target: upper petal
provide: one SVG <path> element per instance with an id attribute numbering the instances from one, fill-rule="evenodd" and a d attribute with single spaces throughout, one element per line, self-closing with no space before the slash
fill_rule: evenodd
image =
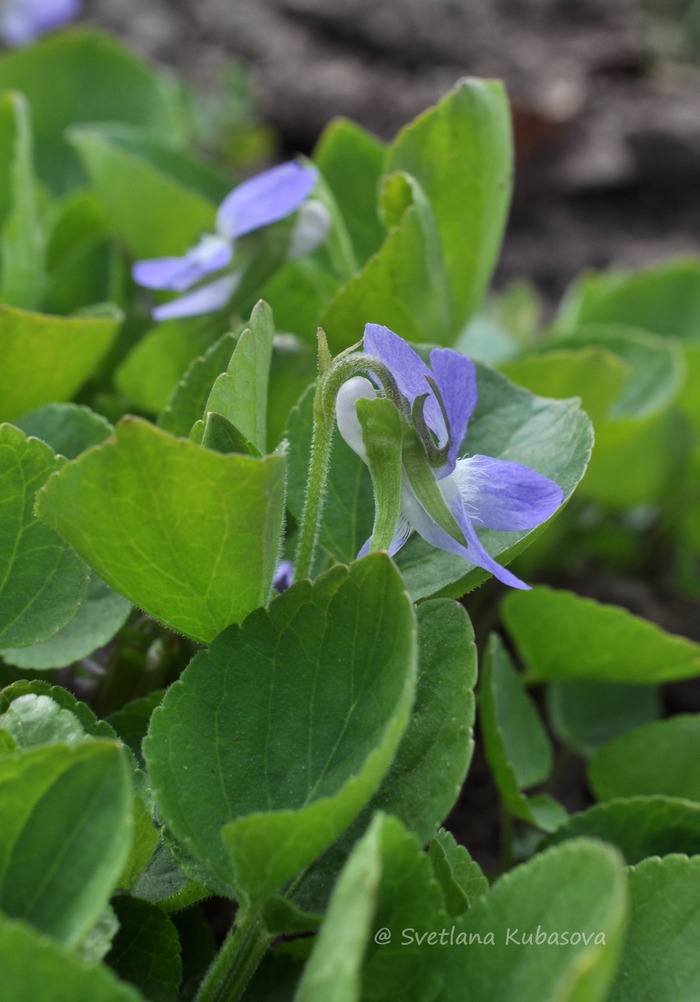
<path id="1" fill-rule="evenodd" d="M 318 174 L 315 168 L 291 161 L 266 171 L 243 182 L 222 201 L 217 214 L 217 232 L 231 240 L 282 219 L 297 209 L 308 196 L 314 187 Z"/>
<path id="2" fill-rule="evenodd" d="M 450 439 L 446 465 L 440 472 L 441 477 L 448 475 L 454 470 L 458 455 L 465 438 L 468 424 L 478 400 L 475 366 L 469 358 L 450 349 L 435 348 L 431 353 L 430 362 L 446 413 Z"/>
<path id="3" fill-rule="evenodd" d="M 453 477 L 458 486 L 470 518 L 477 525 L 504 531 L 533 529 L 551 516 L 563 502 L 563 492 L 556 483 L 522 464 L 479 455 L 457 461 Z"/>
<path id="4" fill-rule="evenodd" d="M 26 44 L 39 35 L 61 25 L 77 16 L 81 5 L 80 0 L 6 0 L 0 6 L 0 33 L 7 44 L 15 46 Z"/>
<path id="5" fill-rule="evenodd" d="M 428 366 L 406 342 L 385 326 L 369 323 L 365 325 L 364 338 L 364 347 L 365 353 L 383 363 L 393 375 L 400 393 L 406 398 L 411 406 L 416 398 L 427 393 L 431 394 L 425 402 L 424 415 L 428 425 L 444 444 L 446 431 L 442 413 L 428 381 L 433 374 Z"/>
<path id="6" fill-rule="evenodd" d="M 157 307 L 153 311 L 154 320 L 162 320 L 189 317 L 213 312 L 225 306 L 233 293 L 240 279 L 239 274 L 231 274 L 167 303 Z"/>

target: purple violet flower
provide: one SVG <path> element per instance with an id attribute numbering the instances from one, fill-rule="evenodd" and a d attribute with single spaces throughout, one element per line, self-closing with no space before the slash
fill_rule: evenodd
<path id="1" fill-rule="evenodd" d="M 81 5 L 81 0 L 0 0 L 0 36 L 6 45 L 16 47 L 28 44 L 37 37 L 68 22 L 78 15 Z"/>
<path id="2" fill-rule="evenodd" d="M 435 453 L 442 451 L 443 462 L 433 470 L 443 498 L 463 537 L 465 543 L 460 543 L 441 527 L 419 501 L 405 472 L 402 479 L 401 515 L 388 552 L 393 555 L 404 545 L 412 529 L 434 546 L 463 557 L 494 575 L 499 581 L 516 588 L 525 589 L 529 587 L 490 556 L 477 536 L 476 526 L 508 532 L 533 529 L 550 517 L 563 501 L 563 493 L 556 483 L 519 463 L 480 455 L 458 458 L 478 397 L 475 369 L 470 359 L 450 349 L 435 348 L 430 355 L 430 367 L 399 337 L 387 328 L 376 324 L 366 324 L 364 336 L 364 352 L 384 365 L 391 374 L 410 413 L 415 415 L 414 403 L 424 397 L 423 418 L 429 434 L 434 438 Z M 336 414 L 339 431 L 348 444 L 366 462 L 366 454 L 355 406 L 358 399 L 377 397 L 377 391 L 370 379 L 356 375 L 343 384 L 337 397 Z M 368 552 L 369 540 L 358 555 Z"/>
<path id="3" fill-rule="evenodd" d="M 216 220 L 216 234 L 205 234 L 196 246 L 182 256 L 161 258 L 136 262 L 132 271 L 134 280 L 145 288 L 188 293 L 156 308 L 153 312 L 154 319 L 161 320 L 193 316 L 215 311 L 226 305 L 240 281 L 239 273 L 218 274 L 231 264 L 235 239 L 283 219 L 298 209 L 311 193 L 317 178 L 317 169 L 290 161 L 246 180 L 225 197 L 218 210 Z M 202 280 L 213 274 L 218 275 L 213 281 L 198 285 Z"/>

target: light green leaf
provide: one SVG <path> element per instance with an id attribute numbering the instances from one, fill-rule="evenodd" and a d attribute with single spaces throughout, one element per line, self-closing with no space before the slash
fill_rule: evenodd
<path id="1" fill-rule="evenodd" d="M 687 257 L 660 263 L 638 271 L 613 270 L 603 273 L 589 273 L 580 278 L 569 291 L 555 323 L 556 328 L 568 330 L 588 323 L 623 324 L 661 335 L 692 339 L 700 337 L 700 264 L 696 258 Z"/>
<path id="2" fill-rule="evenodd" d="M 114 437 L 66 466 L 43 490 L 38 501 L 39 515 L 60 531 L 109 585 L 157 619 L 198 640 L 208 642 L 227 625 L 238 620 L 267 600 L 278 553 L 283 503 L 284 458 L 274 456 L 263 459 L 213 453 L 190 442 L 173 438 L 141 419 L 126 418 L 117 426 Z M 109 510 L 113 519 L 105 526 L 104 513 Z"/>
<path id="3" fill-rule="evenodd" d="M 8 916 L 25 920 L 68 945 L 77 945 L 101 915 L 125 863 L 131 839 L 131 797 L 129 771 L 125 757 L 117 746 L 109 742 L 89 741 L 71 745 L 51 744 L 0 759 L 0 908 Z"/>
<path id="4" fill-rule="evenodd" d="M 696 947 L 700 936 L 700 914 L 698 910 L 698 898 L 700 894 L 700 858 L 689 859 L 683 856 L 670 856 L 663 859 L 649 859 L 630 869 L 628 879 L 630 906 L 630 919 L 618 972 L 608 997 L 608 1002 L 694 1002 L 700 995 L 700 956 Z"/>
<path id="5" fill-rule="evenodd" d="M 0 240 L 0 302 L 27 309 L 40 309 L 45 281 L 44 238 L 40 217 L 33 163 L 32 135 L 28 104 L 24 96 L 13 91 L 0 96 L 0 118 L 9 118 L 12 122 L 13 141 L 10 150 L 0 150 L 11 162 L 9 181 L 11 192 L 9 210 L 3 222 Z M 5 133 L 4 122 L 0 126 L 0 137 Z"/>
<path id="6" fill-rule="evenodd" d="M 576 752 L 588 757 L 601 746 L 622 734 L 658 718 L 661 711 L 659 690 L 652 686 L 639 686 L 587 681 L 554 681 L 547 686 L 547 708 L 552 727 L 557 736 Z"/>
<path id="7" fill-rule="evenodd" d="M 91 654 L 111 640 L 126 621 L 132 609 L 131 603 L 113 590 L 94 574 L 88 580 L 86 598 L 73 618 L 48 640 L 19 648 L 3 648 L 0 653 L 4 661 L 17 667 L 38 670 L 65 667 Z"/>
<path id="8" fill-rule="evenodd" d="M 116 336 L 121 315 L 114 309 L 109 316 L 59 317 L 27 312 L 7 306 L 0 306 L 0 353 L 2 357 L 0 372 L 0 420 L 12 420 L 48 403 L 69 399 L 83 384 L 103 358 Z"/>
<path id="9" fill-rule="evenodd" d="M 221 373 L 225 372 L 236 344 L 235 336 L 230 333 L 224 335 L 191 362 L 177 384 L 171 390 L 167 404 L 158 419 L 158 425 L 171 434 L 181 437 L 188 437 L 195 423 L 202 418 L 207 400 L 215 380 Z M 166 342 L 164 338 L 160 343 L 165 352 Z"/>
<path id="10" fill-rule="evenodd" d="M 448 279 L 452 309 L 451 328 L 453 339 L 483 299 L 498 255 L 510 201 L 511 149 L 510 115 L 507 97 L 501 82 L 464 78 L 434 107 L 429 109 L 402 130 L 387 150 L 384 172 L 404 171 L 416 178 L 425 192 L 434 213 Z M 423 340 L 434 340 L 430 331 L 423 331 Z"/>
<path id="11" fill-rule="evenodd" d="M 215 380 L 203 412 L 214 412 L 224 417 L 250 442 L 263 454 L 267 449 L 267 408 L 268 386 L 273 340 L 275 331 L 272 313 L 268 305 L 260 300 L 253 310 L 248 327 L 240 334 L 227 369 Z"/>
<path id="12" fill-rule="evenodd" d="M 29 439 L 11 425 L 1 425 L 0 430 L 0 591 L 0 645 L 5 646 L 24 646 L 49 639 L 75 616 L 85 597 L 88 578 L 87 568 L 71 548 L 51 529 L 37 520 L 33 513 L 34 499 L 37 491 L 63 462 L 48 446 L 36 439 Z"/>
<path id="13" fill-rule="evenodd" d="M 593 422 L 596 428 L 601 420 L 606 417 L 620 393 L 630 370 L 612 352 L 601 346 L 572 349 L 558 349 L 539 354 L 531 354 L 499 365 L 499 369 L 513 382 L 535 394 L 556 399 L 564 399 L 576 396 L 581 397 L 581 405 Z"/>
<path id="14" fill-rule="evenodd" d="M 175 1002 L 182 972 L 178 934 L 172 922 L 162 909 L 143 900 L 123 896 L 114 898 L 113 906 L 119 921 L 119 929 L 105 962 L 119 977 L 135 986 L 152 1002 Z"/>
<path id="15" fill-rule="evenodd" d="M 0 90 L 14 88 L 25 95 L 32 109 L 35 121 L 36 161 L 39 175 L 56 190 L 62 191 L 74 186 L 82 175 L 74 154 L 65 142 L 65 133 L 68 127 L 77 123 L 122 122 L 145 126 L 167 140 L 179 139 L 182 134 L 180 115 L 172 85 L 115 39 L 90 29 L 79 29 L 42 39 L 40 43 L 4 54 L 0 61 Z"/>
<path id="16" fill-rule="evenodd" d="M 223 342 L 208 316 L 163 322 L 148 331 L 129 353 L 116 371 L 115 380 L 118 389 L 135 405 L 146 412 L 155 414 L 165 409 L 159 422 L 164 429 L 186 437 L 194 421 L 201 416 L 202 408 L 185 430 L 168 426 L 167 415 L 181 391 L 180 384 L 189 385 L 189 371 L 203 357 L 209 357 L 210 350 Z M 215 378 L 224 370 L 233 347 L 228 356 L 212 377 L 207 388 L 208 393 Z M 223 335 L 230 338 L 232 346 L 234 342 L 231 335 Z"/>
<path id="17" fill-rule="evenodd" d="M 661 721 L 656 721 L 622 735 L 599 749 L 589 763 L 588 778 L 597 800 L 659 794 L 700 802 L 700 777 L 688 764 L 696 762 L 700 753 L 700 716 L 680 715 Z"/>
<path id="18" fill-rule="evenodd" d="M 69 690 L 57 685 L 52 685 L 41 679 L 20 679 L 0 690 L 0 713 L 6 713 L 16 700 L 28 695 L 47 697 L 61 709 L 69 711 L 75 717 L 86 734 L 93 737 L 117 741 L 117 733 L 107 721 L 99 719 L 87 704 L 78 700 Z"/>
<path id="19" fill-rule="evenodd" d="M 47 405 L 25 415 L 14 422 L 27 436 L 38 438 L 47 443 L 57 454 L 73 459 L 87 449 L 102 443 L 113 430 L 109 422 L 102 416 L 92 411 L 87 407 L 71 403 L 59 403 Z"/>
<path id="20" fill-rule="evenodd" d="M 217 204 L 195 188 L 185 185 L 177 178 L 160 169 L 133 149 L 120 142 L 119 132 L 89 128 L 71 129 L 70 138 L 99 197 L 112 230 L 124 243 L 133 257 L 143 259 L 185 253 L 206 232 L 213 232 Z"/>
<path id="21" fill-rule="evenodd" d="M 551 745 L 534 703 L 526 692 L 521 676 L 517 673 L 499 637 L 492 633 L 488 643 L 482 669 L 482 678 L 479 694 L 480 720 L 486 756 L 506 807 L 513 815 L 549 831 L 558 826 L 565 815 L 563 808 L 549 797 L 542 795 L 530 798 L 524 797 L 522 791 L 547 779 L 552 769 L 553 759 Z"/>
<path id="22" fill-rule="evenodd" d="M 700 646 L 687 639 L 667 633 L 652 623 L 616 606 L 607 605 L 567 592 L 540 586 L 526 593 L 511 591 L 501 605 L 502 619 L 526 666 L 528 681 L 559 680 L 587 680 L 620 683 L 650 684 L 692 677 L 700 673 Z M 557 631 L 550 629 L 553 622 L 557 623 Z"/>
<path id="23" fill-rule="evenodd" d="M 362 264 L 378 250 L 386 235 L 377 214 L 377 199 L 384 155 L 384 144 L 354 122 L 341 118 L 335 118 L 325 128 L 314 151 L 313 160 L 322 173 L 333 193 L 346 222 L 358 260 Z"/>
<path id="24" fill-rule="evenodd" d="M 481 454 L 519 462 L 552 479 L 563 489 L 565 499 L 569 498 L 585 471 L 592 444 L 592 430 L 589 419 L 575 400 L 555 401 L 533 396 L 523 389 L 516 387 L 495 371 L 476 362 L 479 399 L 464 445 L 469 454 Z M 415 534 L 396 557 L 412 597 L 416 600 L 440 593 L 459 598 L 490 576 L 463 558 L 432 547 Z M 505 564 L 545 529 L 541 527 L 531 532 L 503 532 L 492 530 L 478 530 L 479 537 L 489 553 Z"/>
<path id="25" fill-rule="evenodd" d="M 553 347 L 577 347 L 588 350 L 601 348 L 617 357 L 628 368 L 629 378 L 610 412 L 610 417 L 628 417 L 645 418 L 661 411 L 669 406 L 677 396 L 684 381 L 685 371 L 681 346 L 675 340 L 651 334 L 647 331 L 619 324 L 586 324 L 578 328 L 564 339 L 550 342 Z"/>
<path id="26" fill-rule="evenodd" d="M 120 982 L 103 966 L 93 966 L 83 961 L 54 941 L 40 934 L 23 923 L 10 921 L 0 916 L 0 967 L 3 973 L 3 988 L 4 1002 L 73 1002 L 79 999 L 88 999 L 92 1002 L 143 1002 L 143 997 L 134 989 Z"/>
<path id="27" fill-rule="evenodd" d="M 634 864 L 648 856 L 662 856 L 678 852 L 694 855 L 700 853 L 700 804 L 679 798 L 660 796 L 643 796 L 609 801 L 572 816 L 546 840 L 547 845 L 581 837 L 596 838 L 613 844 L 622 852 L 628 863 Z"/>
<path id="28" fill-rule="evenodd" d="M 83 741 L 86 735 L 84 730 L 76 716 L 67 709 L 63 709 L 49 695 L 27 693 L 13 700 L 8 710 L 0 715 L 0 728 L 12 735 L 19 748 L 26 749 L 56 742 L 69 744 Z"/>
<path id="29" fill-rule="evenodd" d="M 197 656 L 154 713 L 144 750 L 160 811 L 177 838 L 207 866 L 221 885 L 238 887 L 238 893 L 259 901 L 318 857 L 337 838 L 372 795 L 387 770 L 407 722 L 413 694 L 416 651 L 412 609 L 391 560 L 377 553 L 347 568 L 335 567 L 313 584 L 303 580 L 275 599 L 268 610 L 258 610 L 239 627 L 231 628 Z M 300 748 L 306 749 L 301 767 L 294 759 Z"/>

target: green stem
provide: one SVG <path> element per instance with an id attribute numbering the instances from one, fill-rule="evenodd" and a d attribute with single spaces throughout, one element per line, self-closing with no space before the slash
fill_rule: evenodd
<path id="1" fill-rule="evenodd" d="M 266 930 L 258 913 L 242 913 L 240 919 L 229 932 L 219 952 L 214 959 L 196 995 L 195 1002 L 236 1002 L 240 998 L 268 948 L 272 938 Z"/>
<path id="2" fill-rule="evenodd" d="M 309 470 L 304 507 L 299 528 L 299 540 L 295 562 L 295 580 L 301 580 L 311 577 L 315 552 L 324 500 L 331 451 L 333 430 L 333 417 L 324 405 L 324 396 L 325 382 L 322 376 L 317 385 L 314 403 L 314 423 Z"/>

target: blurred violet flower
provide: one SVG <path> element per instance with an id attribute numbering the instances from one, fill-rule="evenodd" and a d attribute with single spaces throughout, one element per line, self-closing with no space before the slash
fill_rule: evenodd
<path id="1" fill-rule="evenodd" d="M 275 570 L 272 586 L 275 591 L 282 593 L 288 589 L 293 582 L 294 576 L 294 564 L 288 560 L 281 560 L 278 564 Z"/>
<path id="2" fill-rule="evenodd" d="M 563 501 L 563 493 L 556 483 L 519 463 L 480 455 L 458 458 L 477 399 L 475 367 L 470 359 L 452 350 L 436 348 L 430 353 L 430 367 L 399 337 L 386 327 L 367 323 L 364 335 L 364 353 L 382 364 L 389 371 L 417 431 L 427 446 L 437 464 L 432 469 L 444 500 L 464 539 L 462 544 L 450 535 L 419 501 L 405 471 L 402 478 L 401 515 L 388 552 L 393 555 L 404 545 L 412 529 L 434 546 L 463 557 L 512 587 L 525 589 L 529 587 L 491 558 L 476 534 L 475 526 L 509 532 L 533 529 L 550 517 Z M 371 380 L 357 375 L 342 385 L 335 404 L 338 429 L 347 443 L 366 463 L 367 459 L 355 405 L 360 398 L 376 398 L 377 391 Z M 360 551 L 359 557 L 369 550 L 369 540 Z"/>
<path id="3" fill-rule="evenodd" d="M 6 45 L 16 47 L 28 44 L 37 37 L 68 22 L 78 15 L 81 5 L 81 0 L 0 0 L 0 36 Z"/>
<path id="4" fill-rule="evenodd" d="M 301 207 L 313 189 L 317 178 L 317 169 L 290 161 L 244 181 L 223 200 L 217 212 L 215 234 L 205 234 L 195 247 L 182 256 L 139 261 L 132 269 L 133 279 L 144 288 L 188 293 L 153 310 L 153 317 L 158 320 L 193 316 L 215 311 L 226 305 L 240 281 L 240 273 L 228 272 L 200 286 L 203 279 L 227 269 L 232 262 L 234 243 L 239 237 L 283 219 Z M 292 236 L 292 252 L 296 240 L 304 253 L 310 242 L 295 232 Z M 324 239 L 327 231 L 327 226 L 314 245 Z M 314 231 L 319 236 L 317 223 Z"/>

